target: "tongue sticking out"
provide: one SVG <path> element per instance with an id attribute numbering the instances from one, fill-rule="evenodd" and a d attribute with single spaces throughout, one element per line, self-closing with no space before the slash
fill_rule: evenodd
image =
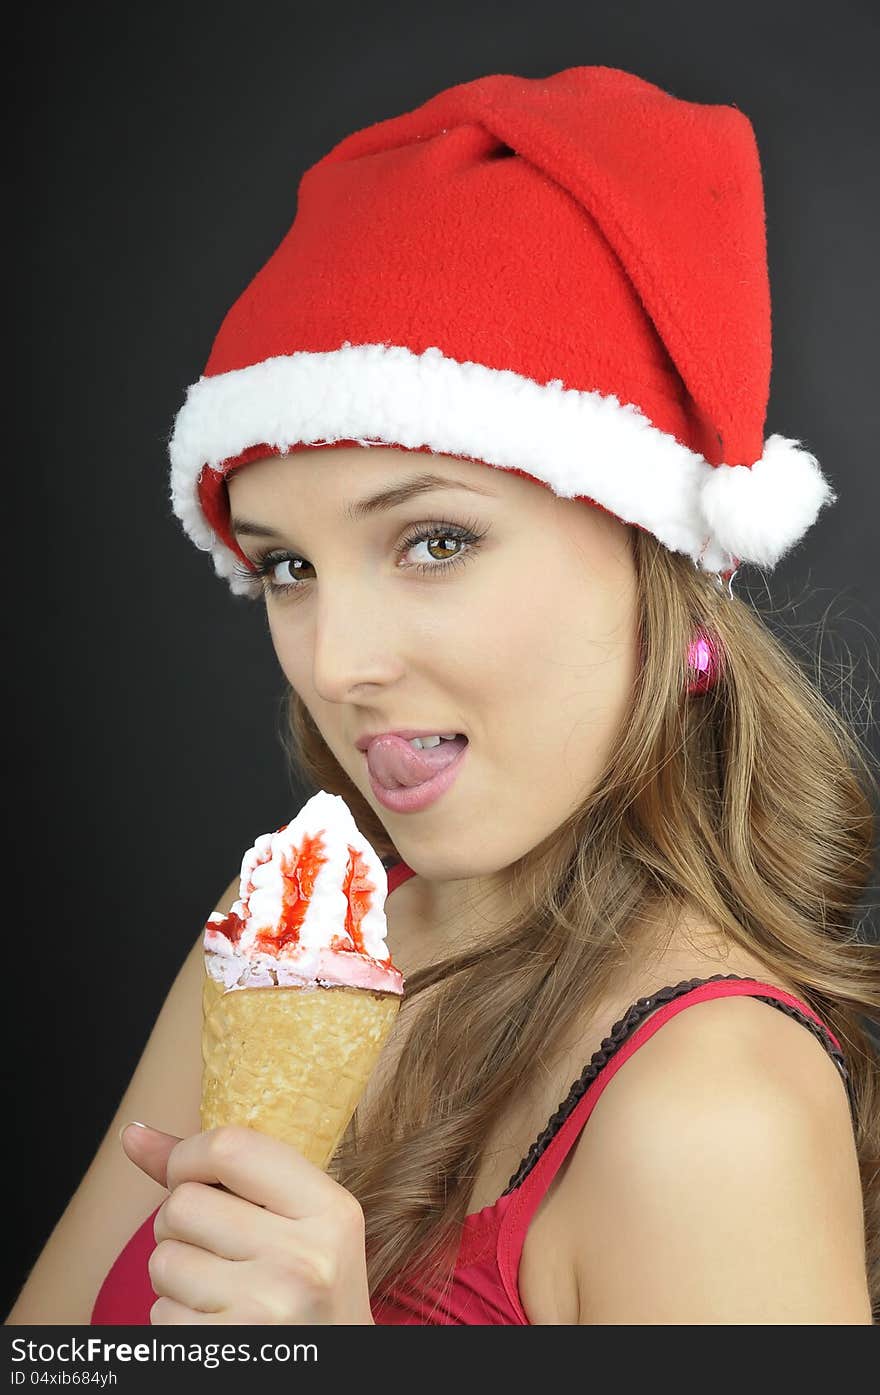
<path id="1" fill-rule="evenodd" d="M 454 741 L 441 740 L 439 746 L 419 750 L 412 747 L 407 740 L 397 736 L 387 735 L 378 738 L 371 743 L 366 754 L 370 771 L 376 781 L 387 788 L 412 787 L 431 779 L 456 758 L 467 743 L 465 736 L 457 736 Z"/>

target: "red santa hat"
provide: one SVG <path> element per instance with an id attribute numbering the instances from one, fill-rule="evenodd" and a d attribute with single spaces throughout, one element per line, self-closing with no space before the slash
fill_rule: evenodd
<path id="1" fill-rule="evenodd" d="M 227 313 L 203 375 L 188 391 L 170 439 L 172 507 L 192 539 L 239 594 L 262 594 L 235 566 L 245 560 L 230 532 L 226 480 L 230 470 L 261 456 L 326 445 L 389 445 L 463 458 L 527 476 L 563 497 L 586 500 L 645 530 L 704 570 L 728 576 L 745 562 L 772 569 L 835 497 L 814 456 L 797 440 L 764 433 L 771 365 L 771 313 L 760 161 L 752 125 L 739 108 L 685 101 L 632 74 L 604 66 L 581 66 L 535 80 L 499 73 L 447 88 L 411 112 L 375 123 L 344 138 L 301 177 L 296 218 L 281 244 Z"/>

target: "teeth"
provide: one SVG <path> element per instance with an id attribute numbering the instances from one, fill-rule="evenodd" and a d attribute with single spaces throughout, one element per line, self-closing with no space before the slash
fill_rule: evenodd
<path id="1" fill-rule="evenodd" d="M 457 734 L 441 734 L 411 739 L 409 743 L 414 749 L 422 749 L 433 748 L 440 744 L 440 740 L 454 740 Z"/>

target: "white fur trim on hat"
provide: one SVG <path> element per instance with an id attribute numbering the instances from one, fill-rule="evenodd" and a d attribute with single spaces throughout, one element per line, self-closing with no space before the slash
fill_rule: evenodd
<path id="1" fill-rule="evenodd" d="M 643 525 L 671 550 L 687 554 L 703 571 L 730 571 L 735 560 L 770 568 L 804 535 L 823 505 L 837 501 L 815 458 L 798 442 L 775 434 L 767 439 L 762 458 L 750 466 L 713 465 L 652 423 L 637 406 L 594 391 L 566 390 L 558 379 L 543 385 L 514 372 L 451 359 L 434 346 L 417 355 L 403 346 L 346 343 L 337 350 L 275 357 L 245 368 L 201 379 L 189 389 L 169 442 L 172 508 L 196 546 L 212 553 L 216 571 L 237 594 L 262 595 L 260 587 L 235 575 L 236 558 L 206 522 L 198 499 L 197 481 L 203 467 L 221 470 L 224 462 L 260 443 L 285 451 L 295 444 L 356 440 L 364 446 L 387 443 L 479 460 L 494 467 L 521 469 L 563 497 L 588 496 L 626 522 Z"/>

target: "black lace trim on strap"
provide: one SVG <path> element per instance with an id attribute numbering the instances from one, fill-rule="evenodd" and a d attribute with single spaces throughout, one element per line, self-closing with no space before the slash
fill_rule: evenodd
<path id="1" fill-rule="evenodd" d="M 647 997 L 640 998 L 612 1028 L 582 1074 L 573 1084 L 566 1098 L 551 1117 L 543 1131 L 532 1145 L 508 1183 L 502 1195 L 506 1195 L 522 1183 L 603 1067 L 633 1033 L 644 1018 L 660 1005 L 673 1000 L 701 985 L 723 980 L 751 981 L 746 976 L 734 974 L 717 974 L 705 979 L 696 978 L 663 988 Z M 831 1040 L 826 1029 L 800 1010 L 769 995 L 755 993 L 746 996 L 759 998 L 799 1021 L 820 1041 L 836 1064 L 846 1085 L 852 1114 L 855 1106 L 844 1056 Z"/>

